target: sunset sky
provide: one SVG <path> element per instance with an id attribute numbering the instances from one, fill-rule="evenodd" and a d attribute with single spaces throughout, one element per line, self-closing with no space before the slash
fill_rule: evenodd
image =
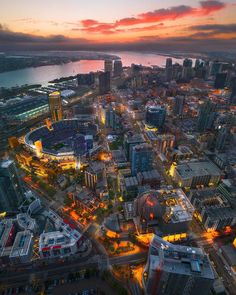
<path id="1" fill-rule="evenodd" d="M 203 1 L 189 0 L 169 0 L 163 1 L 155 0 L 49 0 L 31 1 L 27 0 L 0 0 L 0 49 L 33 49 L 56 49 L 77 49 L 102 48 L 121 48 L 130 49 L 140 48 L 144 49 L 150 44 L 150 48 L 163 49 L 174 45 L 173 49 L 179 50 L 183 47 L 193 50 L 198 43 L 201 48 L 209 50 L 224 48 L 228 50 L 236 45 L 236 1 L 230 0 L 207 0 Z"/>

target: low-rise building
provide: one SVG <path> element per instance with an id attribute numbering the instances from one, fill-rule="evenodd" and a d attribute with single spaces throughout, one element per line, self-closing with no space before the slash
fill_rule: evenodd
<path id="1" fill-rule="evenodd" d="M 2 108 L 2 111 L 6 117 L 9 121 L 13 121 L 24 122 L 32 119 L 49 112 L 49 108 L 48 101 L 46 96 L 39 96 L 37 97 L 27 97 L 23 99 L 19 99 L 14 105 L 8 104 Z"/>
<path id="2" fill-rule="evenodd" d="M 33 235 L 31 231 L 29 230 L 23 230 L 25 231 L 18 232 L 14 241 L 14 243 L 12 247 L 11 252 L 9 256 L 11 262 L 12 261 L 14 263 L 25 263 L 30 261 L 32 255 L 33 241 Z"/>
<path id="3" fill-rule="evenodd" d="M 85 174 L 85 183 L 86 187 L 92 189 L 96 189 L 96 186 L 100 183 L 104 181 L 105 171 L 104 167 L 105 169 L 104 163 L 100 162 L 94 162 L 90 164 L 90 166 L 86 169 Z"/>
<path id="4" fill-rule="evenodd" d="M 81 188 L 76 190 L 75 199 L 75 201 L 78 207 L 87 212 L 90 213 L 94 212 L 99 206 L 100 201 L 93 192 L 87 189 L 86 189 Z"/>
<path id="5" fill-rule="evenodd" d="M 179 145 L 177 149 L 173 149 L 169 151 L 168 156 L 172 161 L 176 161 L 177 162 L 182 160 L 189 159 L 193 156 L 193 152 L 192 151 L 189 147 L 184 145 Z"/>
<path id="6" fill-rule="evenodd" d="M 134 215 L 133 208 L 133 202 L 125 202 L 123 207 L 124 209 L 124 215 L 126 220 L 129 221 L 127 220 L 132 220 Z"/>
<path id="7" fill-rule="evenodd" d="M 80 235 L 77 236 L 79 237 L 75 237 L 71 234 L 66 234 L 66 232 L 54 231 L 52 232 L 42 233 L 40 236 L 39 245 L 39 249 L 40 257 L 43 258 L 51 258 L 56 257 L 67 256 L 73 254 L 74 254 L 78 251 L 78 247 L 77 242 Z"/>
<path id="8" fill-rule="evenodd" d="M 36 220 L 29 215 L 30 214 L 24 213 L 18 213 L 16 217 L 17 223 L 20 229 L 23 230 L 28 230 L 32 232 L 36 232 L 37 230 L 37 225 Z"/>
<path id="9" fill-rule="evenodd" d="M 224 229 L 228 226 L 234 226 L 236 223 L 236 210 L 224 196 L 216 189 L 206 189 L 190 190 L 189 198 L 191 202 L 197 211 L 197 215 L 204 226 L 206 230 L 219 230 Z"/>
<path id="10" fill-rule="evenodd" d="M 182 189 L 171 190 L 167 189 L 161 189 L 159 190 L 149 190 L 142 193 L 134 200 L 134 222 L 139 233 L 155 232 L 166 235 L 178 233 L 186 233 L 188 229 L 189 222 L 191 222 L 194 210 L 194 208 L 183 191 Z"/>
<path id="11" fill-rule="evenodd" d="M 9 257 L 10 252 L 12 245 L 13 245 L 16 232 L 16 227 L 13 219 L 3 219 L 0 223 L 0 259 L 2 262 Z"/>
<path id="12" fill-rule="evenodd" d="M 45 232 L 40 235 L 39 242 L 39 253 L 41 258 L 50 258 L 68 256 L 76 253 L 83 244 L 83 235 L 79 232 L 71 227 L 69 224 L 65 223 L 61 217 L 58 214 L 51 210 L 49 210 L 47 214 L 48 218 L 53 222 L 56 229 L 56 231 L 50 232 Z"/>
<path id="13" fill-rule="evenodd" d="M 161 179 L 159 172 L 155 169 L 147 171 L 137 173 L 138 184 L 142 186 L 145 185 L 150 185 L 150 187 L 154 188 L 160 185 Z"/>
<path id="14" fill-rule="evenodd" d="M 127 195 L 131 197 L 135 197 L 137 195 L 138 191 L 138 181 L 136 176 L 132 176 L 124 178 L 125 190 L 126 195 Z"/>
<path id="15" fill-rule="evenodd" d="M 220 169 L 210 161 L 199 161 L 195 162 L 190 162 L 177 165 L 173 167 L 171 167 L 170 174 L 173 178 L 176 183 L 181 187 L 192 188 L 194 188 L 198 186 L 202 186 L 217 185 L 221 179 L 222 173 Z"/>

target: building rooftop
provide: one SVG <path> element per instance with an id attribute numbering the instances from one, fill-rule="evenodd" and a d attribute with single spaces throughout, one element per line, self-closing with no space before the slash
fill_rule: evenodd
<path id="1" fill-rule="evenodd" d="M 94 173 L 98 173 L 102 171 L 105 167 L 104 163 L 103 162 L 95 161 L 96 162 L 91 162 L 88 168 L 87 169 L 88 172 Z"/>
<path id="2" fill-rule="evenodd" d="M 138 181 L 136 177 L 134 176 L 132 177 L 128 177 L 124 178 L 125 186 L 128 187 L 138 186 Z"/>
<path id="3" fill-rule="evenodd" d="M 177 165 L 176 168 L 177 171 L 182 178 L 185 179 L 191 178 L 195 176 L 199 176 L 214 175 L 218 176 L 221 175 L 221 170 L 215 165 L 211 162 L 209 161 L 203 161 L 199 162 L 190 162 L 182 164 Z"/>
<path id="4" fill-rule="evenodd" d="M 27 213 L 20 213 L 18 214 L 17 215 L 17 221 L 19 226 L 23 231 L 23 229 L 26 230 L 34 231 L 36 227 L 36 223 L 35 219 L 31 218 Z"/>
<path id="5" fill-rule="evenodd" d="M 99 201 L 95 194 L 91 191 L 87 189 L 82 189 L 79 191 L 77 191 L 76 198 L 76 200 L 83 204 L 87 209 L 91 211 L 95 210 L 98 206 L 99 205 Z"/>
<path id="6" fill-rule="evenodd" d="M 207 188 L 205 189 L 191 190 L 190 197 L 191 202 L 193 203 L 195 208 L 200 211 L 204 209 L 204 211 L 208 216 L 210 218 L 214 219 L 218 219 L 235 218 L 236 216 L 236 211 L 234 207 L 231 203 L 218 189 Z"/>
<path id="7" fill-rule="evenodd" d="M 42 251 L 46 250 L 46 248 L 50 249 L 48 248 L 58 249 L 62 247 L 69 246 L 74 244 L 78 241 L 69 235 L 64 232 L 58 231 L 54 231 L 52 232 L 43 233 L 40 235 L 39 246 L 39 250 Z"/>
<path id="8" fill-rule="evenodd" d="M 187 146 L 183 145 L 179 145 L 177 150 L 176 148 L 174 151 L 177 155 L 181 156 L 179 155 L 193 154 L 192 150 Z"/>
<path id="9" fill-rule="evenodd" d="M 134 202 L 134 215 L 142 220 L 150 221 L 153 220 L 163 220 L 167 223 L 177 223 L 187 221 L 191 221 L 194 210 L 194 208 L 181 188 L 175 190 L 150 190 L 145 192 L 138 196 Z"/>
<path id="10" fill-rule="evenodd" d="M 123 163 L 127 161 L 125 154 L 126 153 L 122 150 L 112 150 L 112 158 L 115 162 L 119 163 Z"/>
<path id="11" fill-rule="evenodd" d="M 163 269 L 165 272 L 181 274 L 185 275 L 189 275 L 198 276 L 214 280 L 215 278 L 214 272 L 208 257 L 200 248 L 176 245 L 170 243 L 163 240 L 159 236 L 154 236 L 150 246 L 150 269 L 154 271 L 159 268 Z"/>
<path id="12" fill-rule="evenodd" d="M 141 179 L 147 181 L 158 179 L 160 179 L 161 176 L 160 176 L 159 172 L 155 169 L 151 170 L 142 172 L 139 172 L 137 175 L 137 177 L 140 181 Z"/>
<path id="13" fill-rule="evenodd" d="M 149 130 L 145 131 L 145 133 L 147 136 L 149 140 L 153 141 L 157 141 L 159 137 L 156 133 L 155 131 L 149 131 L 151 130 L 147 131 Z"/>
<path id="14" fill-rule="evenodd" d="M 5 169 L 6 168 L 7 168 L 14 162 L 11 160 L 4 160 L 0 162 L 0 167 Z"/>
<path id="15" fill-rule="evenodd" d="M 42 107 L 43 106 L 48 106 L 48 102 L 46 96 L 40 96 L 36 97 L 32 97 L 29 99 L 25 100 L 21 100 L 14 104 L 14 108 L 12 105 L 9 105 L 4 108 L 4 114 L 11 117 L 12 116 L 16 116 L 24 113 L 31 112 L 33 109 Z"/>
<path id="16" fill-rule="evenodd" d="M 158 112 L 166 109 L 162 106 L 158 105 L 155 106 L 148 106 L 148 108 L 147 108 L 149 112 L 156 113 L 154 112 Z"/>
<path id="17" fill-rule="evenodd" d="M 49 218 L 54 224 L 56 229 L 62 233 L 63 233 L 67 236 L 69 236 L 74 239 L 79 240 L 81 237 L 83 235 L 76 230 L 71 228 L 69 224 L 66 224 L 60 216 L 52 210 L 49 210 L 47 214 L 47 215 Z"/>
<path id="18" fill-rule="evenodd" d="M 119 217 L 117 213 L 112 213 L 114 214 L 110 214 L 106 219 L 105 217 L 104 223 L 103 223 L 105 227 L 109 230 L 113 231 L 114 232 L 119 232 L 121 231 L 120 226 Z"/>
<path id="19" fill-rule="evenodd" d="M 9 258 L 10 256 L 10 258 L 23 256 L 28 254 L 31 246 L 33 235 L 30 231 L 26 230 L 27 231 L 22 231 L 17 233 Z"/>
<path id="20" fill-rule="evenodd" d="M 138 152 L 140 152 L 148 150 L 152 150 L 152 146 L 150 144 L 146 143 L 143 143 L 136 145 L 133 147 L 133 151 L 134 150 Z"/>
<path id="21" fill-rule="evenodd" d="M 135 135 L 128 136 L 127 141 L 127 143 L 131 143 L 129 144 L 140 142 L 145 142 L 144 136 L 141 134 L 133 134 Z"/>
<path id="22" fill-rule="evenodd" d="M 3 249 L 5 247 L 8 240 L 9 236 L 12 232 L 12 230 L 14 226 L 13 219 L 3 219 L 0 223 L 0 249 Z"/>

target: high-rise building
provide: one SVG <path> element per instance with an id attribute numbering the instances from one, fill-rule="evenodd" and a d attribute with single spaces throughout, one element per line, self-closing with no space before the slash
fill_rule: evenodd
<path id="1" fill-rule="evenodd" d="M 215 78 L 214 87 L 217 89 L 222 89 L 224 88 L 226 83 L 227 73 L 225 72 L 221 73 L 217 73 Z"/>
<path id="2" fill-rule="evenodd" d="M 135 134 L 131 136 L 126 134 L 125 133 L 124 140 L 124 147 L 127 159 L 129 162 L 131 159 L 131 155 L 132 149 L 135 145 L 139 145 L 140 144 L 145 143 L 145 140 L 143 135 L 141 134 Z"/>
<path id="3" fill-rule="evenodd" d="M 104 72 L 109 72 L 111 76 L 113 69 L 113 61 L 111 60 L 105 60 L 104 63 Z"/>
<path id="4" fill-rule="evenodd" d="M 85 74 L 78 74 L 77 77 L 78 85 L 91 85 L 95 83 L 95 74 L 92 72 Z"/>
<path id="5" fill-rule="evenodd" d="M 232 104 L 236 104 L 236 77 L 234 77 L 231 79 L 230 86 L 231 90 L 230 103 Z"/>
<path id="6" fill-rule="evenodd" d="M 113 110 L 112 106 L 110 106 L 106 109 L 105 114 L 105 124 L 107 128 L 112 128 L 113 130 L 117 129 L 118 125 L 118 117 L 115 111 L 116 110 Z"/>
<path id="7" fill-rule="evenodd" d="M 12 160 L 4 160 L 0 162 L 0 211 L 12 211 L 16 210 L 22 201 L 23 199 L 23 191 L 15 164 Z"/>
<path id="8" fill-rule="evenodd" d="M 204 61 L 197 59 L 195 63 L 195 68 L 194 66 L 195 73 L 195 77 L 202 79 L 202 78 L 206 78 L 207 66 L 207 65 Z"/>
<path id="9" fill-rule="evenodd" d="M 122 62 L 121 60 L 115 60 L 114 63 L 114 76 L 119 76 L 121 75 L 123 71 Z"/>
<path id="10" fill-rule="evenodd" d="M 135 64 L 131 64 L 131 69 L 133 77 L 134 76 L 138 76 L 140 73 L 142 69 L 142 66 L 140 65 Z"/>
<path id="11" fill-rule="evenodd" d="M 166 110 L 164 107 L 160 106 L 149 106 L 151 107 L 147 107 L 146 114 L 146 123 L 151 126 L 154 127 L 160 128 L 163 127 L 165 120 L 166 114 Z"/>
<path id="12" fill-rule="evenodd" d="M 106 94 L 110 91 L 111 87 L 111 79 L 110 75 L 111 76 L 109 71 L 105 72 L 103 72 L 99 73 L 99 94 L 102 95 Z"/>
<path id="13" fill-rule="evenodd" d="M 198 131 L 202 132 L 207 130 L 212 129 L 214 122 L 216 114 L 216 104 L 213 103 L 209 100 L 208 100 L 203 104 L 201 105 L 199 114 L 198 119 L 197 127 Z"/>
<path id="14" fill-rule="evenodd" d="M 174 114 L 177 116 L 182 116 L 183 114 L 185 99 L 185 98 L 186 97 L 182 96 L 179 95 L 175 97 L 174 106 Z"/>
<path id="15" fill-rule="evenodd" d="M 148 260 L 143 273 L 143 283 L 145 287 L 145 295 L 182 295 L 186 294 L 197 295 L 199 294 L 204 295 L 208 295 L 215 279 L 214 270 L 208 257 L 201 248 L 195 248 L 187 246 L 177 245 L 172 244 L 164 240 L 157 236 L 154 236 L 149 248 Z"/>
<path id="16" fill-rule="evenodd" d="M 166 61 L 166 71 L 165 69 L 166 75 L 166 79 L 167 81 L 171 81 L 173 72 L 172 62 L 172 58 L 167 58 Z"/>
<path id="17" fill-rule="evenodd" d="M 49 94 L 49 98 L 48 96 L 49 102 L 49 108 L 51 113 L 52 119 L 54 122 L 59 121 L 63 119 L 63 115 L 62 102 L 61 95 L 59 91 L 55 91 L 55 92 Z"/>
<path id="18" fill-rule="evenodd" d="M 108 128 L 112 128 L 113 130 L 117 129 L 119 121 L 119 118 L 117 114 L 114 109 L 113 109 L 111 105 L 106 106 L 104 105 L 99 105 L 98 112 L 98 116 L 99 122 L 103 125 Z"/>
<path id="19" fill-rule="evenodd" d="M 85 186 L 91 189 L 95 189 L 97 184 L 103 181 L 104 177 L 105 170 L 104 169 L 104 164 L 101 162 L 92 162 L 89 167 L 85 170 Z"/>
<path id="20" fill-rule="evenodd" d="M 210 75 L 216 75 L 216 74 L 221 72 L 222 70 L 222 63 L 218 61 L 212 61 L 214 62 L 210 62 Z"/>
<path id="21" fill-rule="evenodd" d="M 174 148 L 175 140 L 175 136 L 171 134 L 162 134 L 164 135 L 159 135 L 157 136 L 156 145 L 158 152 L 165 154 L 167 154 L 168 150 L 172 149 Z"/>
<path id="22" fill-rule="evenodd" d="M 142 143 L 144 144 L 140 144 L 133 147 L 131 151 L 131 171 L 133 175 L 135 175 L 139 172 L 142 172 L 152 170 L 153 166 L 153 151 L 151 145 L 150 145 L 146 143 Z"/>
<path id="23" fill-rule="evenodd" d="M 224 127 L 220 129 L 217 135 L 216 142 L 216 149 L 222 151 L 224 149 L 226 142 L 227 139 L 229 135 L 229 132 L 227 127 Z"/>
<path id="24" fill-rule="evenodd" d="M 167 58 L 166 61 L 166 67 L 172 67 L 172 58 Z"/>
<path id="25" fill-rule="evenodd" d="M 200 67 L 201 63 L 202 62 L 198 59 L 196 59 L 195 64 L 195 69 L 198 69 Z"/>
<path id="26" fill-rule="evenodd" d="M 184 81 L 189 81 L 192 77 L 192 60 L 187 58 L 186 58 L 183 63 L 182 75 L 182 79 L 186 80 Z"/>
<path id="27" fill-rule="evenodd" d="M 173 68 L 172 75 L 172 79 L 179 80 L 181 76 L 182 70 L 182 66 L 180 64 L 176 63 L 171 67 Z"/>

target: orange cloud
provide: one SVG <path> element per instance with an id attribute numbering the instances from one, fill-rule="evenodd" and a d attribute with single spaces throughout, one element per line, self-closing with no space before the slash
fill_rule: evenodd
<path id="1" fill-rule="evenodd" d="M 196 8 L 190 6 L 184 5 L 175 6 L 173 7 L 160 9 L 139 14 L 137 17 L 129 17 L 118 20 L 112 23 L 102 23 L 96 20 L 90 19 L 86 19 L 81 21 L 82 27 L 77 29 L 78 30 L 95 33 L 109 34 L 113 34 L 118 32 L 122 32 L 132 31 L 131 29 L 124 29 L 124 27 L 127 27 L 141 24 L 143 25 L 151 23 L 154 23 L 179 19 L 186 17 L 196 17 L 209 15 L 213 13 L 221 10 L 225 8 L 227 5 L 219 0 L 208 0 L 200 2 L 200 7 Z M 156 28 L 153 26 L 146 26 L 148 27 L 137 28 L 133 28 L 133 32 L 134 31 L 154 30 Z"/>

